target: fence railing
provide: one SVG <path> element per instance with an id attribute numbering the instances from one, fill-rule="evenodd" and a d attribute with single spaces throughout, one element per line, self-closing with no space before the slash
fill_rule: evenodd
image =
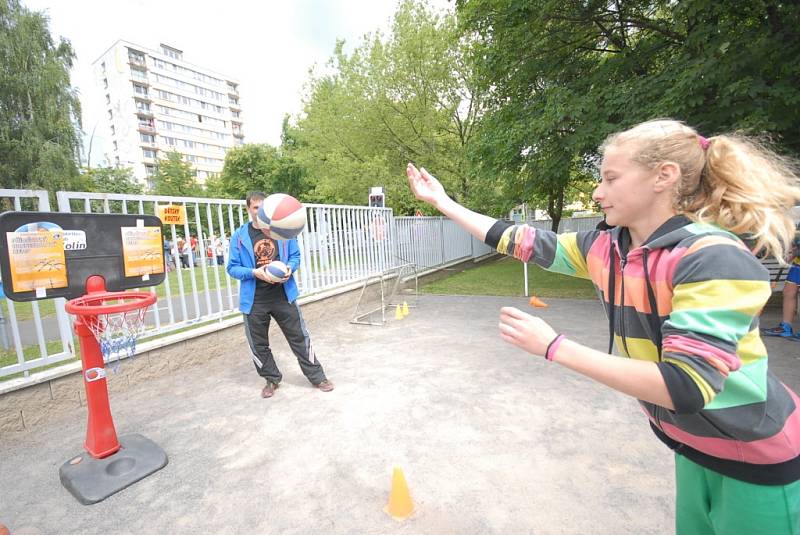
<path id="1" fill-rule="evenodd" d="M 0 377 L 17 374 L 28 376 L 31 370 L 45 368 L 74 358 L 74 349 L 69 320 L 64 308 L 65 299 L 61 298 L 42 303 L 36 302 L 17 304 L 5 298 L 0 280 L 0 296 L 7 304 L 6 311 L 0 306 L 0 371 Z M 49 212 L 50 208 L 48 191 L 39 190 L 18 190 L 0 189 L 0 201 L 16 210 Z"/>
<path id="2" fill-rule="evenodd" d="M 164 226 L 167 268 L 164 284 L 148 289 L 159 294 L 159 299 L 147 314 L 142 342 L 179 330 L 203 327 L 237 315 L 239 283 L 225 273 L 232 233 L 250 219 L 243 200 L 78 192 L 56 192 L 60 212 L 156 215 L 160 205 L 180 205 L 186 209 L 185 224 Z M 395 267 L 412 262 L 423 272 L 461 259 L 481 257 L 494 252 L 449 220 L 439 217 L 394 217 L 392 209 L 312 204 L 306 204 L 307 225 L 298 237 L 302 264 L 295 275 L 301 295 L 308 295 L 359 282 Z M 70 319 L 64 308 L 65 299 L 19 304 L 4 298 L 8 318 L 0 312 L 0 379 L 20 374 L 26 378 L 33 371 L 72 359 L 76 356 Z M 48 193 L 44 191 L 0 190 L 0 197 L 13 199 L 5 204 L 15 209 L 49 211 Z"/>
<path id="3" fill-rule="evenodd" d="M 594 230 L 599 222 L 603 220 L 603 216 L 591 216 L 587 217 L 564 218 L 559 221 L 558 233 L 571 232 L 576 232 Z M 551 230 L 552 224 L 552 220 L 538 220 L 536 221 L 527 221 L 528 224 L 538 229 Z"/>

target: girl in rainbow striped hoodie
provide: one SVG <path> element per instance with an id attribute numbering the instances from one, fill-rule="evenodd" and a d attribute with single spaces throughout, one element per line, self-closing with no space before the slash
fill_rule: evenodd
<path id="1" fill-rule="evenodd" d="M 496 220 L 473 212 L 451 200 L 435 177 L 408 164 L 409 183 L 417 198 L 426 201 L 498 251 L 555 272 L 590 279 L 602 294 L 609 320 L 610 340 L 625 358 L 618 358 L 579 344 L 554 331 L 544 320 L 511 307 L 501 309 L 500 334 L 505 341 L 583 374 L 640 400 L 655 435 L 676 452 L 676 531 L 681 534 L 800 533 L 800 398 L 769 372 L 766 349 L 759 335 L 758 315 L 771 293 L 768 273 L 738 235 L 747 236 L 753 248 L 783 259 L 795 231 L 788 211 L 800 197 L 796 176 L 782 159 L 744 138 L 726 135 L 707 139 L 679 121 L 660 120 L 647 122 L 608 138 L 602 147 L 601 181 L 592 195 L 604 211 L 611 230 L 559 234 Z"/>

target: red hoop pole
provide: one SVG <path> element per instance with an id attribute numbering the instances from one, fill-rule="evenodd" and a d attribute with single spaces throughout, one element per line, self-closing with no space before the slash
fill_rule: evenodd
<path id="1" fill-rule="evenodd" d="M 88 278 L 86 284 L 87 292 L 85 296 L 67 302 L 65 309 L 76 317 L 73 327 L 80 343 L 83 378 L 86 394 L 88 414 L 87 432 L 84 447 L 89 454 L 98 459 L 110 456 L 119 450 L 120 446 L 111 415 L 105 371 L 105 365 L 99 343 L 89 326 L 89 322 L 99 313 L 111 313 L 122 312 L 148 306 L 157 300 L 154 293 L 130 292 L 106 293 L 104 278 L 95 275 Z M 135 297 L 136 301 L 112 305 L 95 304 L 108 300 Z"/>

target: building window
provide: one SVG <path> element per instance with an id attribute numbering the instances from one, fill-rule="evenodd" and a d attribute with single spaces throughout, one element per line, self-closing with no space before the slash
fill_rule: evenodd
<path id="1" fill-rule="evenodd" d="M 113 120 L 113 113 L 111 109 L 107 110 L 109 120 Z"/>
<path id="2" fill-rule="evenodd" d="M 145 65 L 145 58 L 144 54 L 138 51 L 129 48 L 129 61 L 134 64 L 139 65 Z"/>
<path id="3" fill-rule="evenodd" d="M 115 166 L 118 167 L 120 166 L 120 160 L 119 156 L 115 156 Z"/>
<path id="4" fill-rule="evenodd" d="M 107 104 L 108 105 L 112 104 L 111 103 L 110 95 L 108 94 L 105 95 L 105 96 Z"/>
<path id="5" fill-rule="evenodd" d="M 155 165 L 149 164 L 145 164 L 145 168 L 146 176 L 150 177 L 154 175 L 155 175 L 156 169 Z M 152 183 L 150 187 L 152 188 Z"/>
<path id="6" fill-rule="evenodd" d="M 110 128 L 111 134 L 112 136 L 115 135 L 115 129 L 114 125 L 111 125 Z"/>
<path id="7" fill-rule="evenodd" d="M 143 155 L 144 158 L 149 158 L 153 159 L 156 157 L 156 153 L 154 150 L 150 149 L 142 149 Z"/>
<path id="8" fill-rule="evenodd" d="M 178 50 L 162 44 L 161 49 L 162 53 L 167 56 L 176 59 L 182 59 L 182 51 Z"/>
<path id="9" fill-rule="evenodd" d="M 142 101 L 136 100 L 136 104 L 137 110 L 141 111 L 142 112 L 147 112 L 149 113 L 151 111 L 150 104 L 146 102 Z"/>
<path id="10" fill-rule="evenodd" d="M 140 133 L 140 136 L 141 142 L 148 143 L 154 143 L 155 139 L 154 135 L 150 134 L 148 134 Z"/>
<path id="11" fill-rule="evenodd" d="M 236 110 L 231 110 L 231 114 L 233 118 L 239 118 L 240 116 L 240 112 Z"/>
<path id="12" fill-rule="evenodd" d="M 146 71 L 140 70 L 142 69 L 131 68 L 131 74 L 133 78 L 141 80 L 147 80 L 147 76 L 145 72 Z"/>
<path id="13" fill-rule="evenodd" d="M 113 141 L 113 148 L 116 153 L 118 150 L 118 146 L 117 141 Z"/>
<path id="14" fill-rule="evenodd" d="M 108 82 L 107 78 L 104 78 L 103 81 L 104 89 L 108 89 Z"/>
<path id="15" fill-rule="evenodd" d="M 143 85 L 135 83 L 133 83 L 133 85 L 134 93 L 140 95 L 147 96 L 148 94 L 147 88 Z"/>
<path id="16" fill-rule="evenodd" d="M 229 97 L 229 103 L 232 105 L 238 105 L 239 103 L 239 102 L 238 98 L 230 96 Z"/>
<path id="17" fill-rule="evenodd" d="M 106 66 L 105 62 L 103 62 L 105 61 L 101 62 L 101 69 L 104 73 L 105 72 Z"/>

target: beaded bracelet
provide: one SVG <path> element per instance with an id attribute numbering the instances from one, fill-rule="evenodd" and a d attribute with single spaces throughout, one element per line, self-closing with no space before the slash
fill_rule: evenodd
<path id="1" fill-rule="evenodd" d="M 545 353 L 545 357 L 547 361 L 552 361 L 555 354 L 557 350 L 561 343 L 566 337 L 562 334 L 558 334 L 548 345 Z"/>

